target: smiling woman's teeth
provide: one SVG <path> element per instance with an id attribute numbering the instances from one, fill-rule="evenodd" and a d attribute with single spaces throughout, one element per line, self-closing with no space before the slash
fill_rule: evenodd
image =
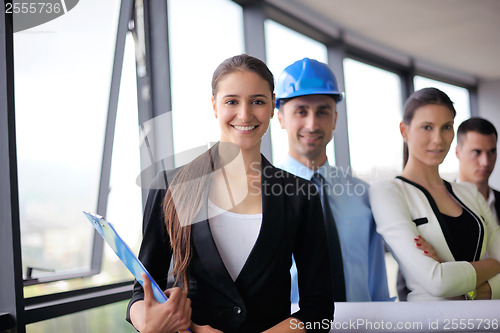
<path id="1" fill-rule="evenodd" d="M 253 130 L 256 126 L 241 126 L 233 125 L 234 128 L 238 130 L 249 131 L 249 130 Z"/>

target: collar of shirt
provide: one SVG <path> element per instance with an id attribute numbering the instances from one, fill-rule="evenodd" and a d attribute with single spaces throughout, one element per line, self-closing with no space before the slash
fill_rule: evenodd
<path id="1" fill-rule="evenodd" d="M 495 202 L 495 198 L 494 193 L 491 187 L 489 187 L 488 194 L 488 199 L 486 200 L 489 207 L 494 207 Z M 458 183 L 462 183 L 462 181 L 457 176 L 456 181 Z"/>
<path id="2" fill-rule="evenodd" d="M 310 180 L 315 172 L 318 172 L 329 184 L 331 181 L 328 175 L 332 174 L 332 168 L 329 164 L 327 159 L 324 164 L 317 170 L 313 170 L 307 167 L 287 154 L 284 161 L 280 165 L 284 170 L 302 178 Z"/>

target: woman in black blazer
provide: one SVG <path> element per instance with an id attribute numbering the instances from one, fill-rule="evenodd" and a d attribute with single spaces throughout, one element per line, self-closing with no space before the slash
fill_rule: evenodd
<path id="1" fill-rule="evenodd" d="M 321 205 L 313 184 L 272 166 L 260 153 L 260 142 L 267 130 L 274 111 L 274 83 L 272 74 L 262 61 L 247 55 L 240 55 L 225 60 L 214 72 L 212 84 L 212 99 L 213 109 L 221 130 L 221 141 L 189 164 L 173 172 L 159 174 L 152 185 L 144 212 L 143 239 L 139 257 L 161 288 L 166 289 L 170 261 L 173 257 L 173 272 L 176 284 L 186 290 L 191 301 L 192 312 L 190 329 L 194 332 L 281 332 L 296 331 L 329 332 L 333 318 L 333 303 Z M 148 326 L 148 314 L 161 304 L 143 302 L 144 290 L 137 282 L 127 313 L 134 326 L 151 332 L 162 331 Z M 292 253 L 295 258 L 299 274 L 300 310 L 292 314 L 290 310 L 290 270 Z"/>

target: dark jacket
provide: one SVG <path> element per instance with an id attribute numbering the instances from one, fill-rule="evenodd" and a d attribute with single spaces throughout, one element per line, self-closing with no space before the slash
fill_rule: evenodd
<path id="1" fill-rule="evenodd" d="M 500 192 L 498 191 L 493 189 L 493 191 L 495 199 L 495 203 L 494 205 L 496 213 L 497 218 L 499 219 L 497 221 L 500 225 Z"/>
<path id="2" fill-rule="evenodd" d="M 190 265 L 190 286 L 188 295 L 192 303 L 192 321 L 200 325 L 208 324 L 226 333 L 235 332 L 261 332 L 292 316 L 304 322 L 311 332 L 328 332 L 334 308 L 326 242 L 321 205 L 314 184 L 272 166 L 262 155 L 262 198 L 263 220 L 259 236 L 239 276 L 233 281 L 226 269 L 214 242 L 207 218 L 192 225 L 192 245 L 194 250 Z M 170 261 L 172 253 L 163 218 L 162 205 L 166 189 L 150 190 L 144 214 L 143 237 L 139 258 L 162 289 L 166 288 Z M 290 314 L 290 270 L 292 253 L 296 259 L 299 275 L 300 311 Z M 130 304 L 143 298 L 143 288 L 136 282 Z M 206 206 L 199 212 L 206 215 Z M 163 179 L 163 174 L 156 181 Z"/>

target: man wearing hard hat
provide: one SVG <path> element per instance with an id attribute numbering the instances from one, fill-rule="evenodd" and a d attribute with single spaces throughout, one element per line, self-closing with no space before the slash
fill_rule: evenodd
<path id="1" fill-rule="evenodd" d="M 350 171 L 330 165 L 327 160 L 326 147 L 332 138 L 337 118 L 336 104 L 342 101 L 343 95 L 339 90 L 335 76 L 327 65 L 312 59 L 304 58 L 288 66 L 279 76 L 276 86 L 276 106 L 281 127 L 287 131 L 289 147 L 288 155 L 279 167 L 300 177 L 311 180 L 319 190 L 322 203 L 328 242 L 335 301 L 390 301 L 388 290 L 382 237 L 376 233 L 376 228 L 369 204 L 368 195 L 368 184 L 361 180 L 352 176 Z M 296 276 L 292 267 L 292 302 L 298 302 Z"/>

